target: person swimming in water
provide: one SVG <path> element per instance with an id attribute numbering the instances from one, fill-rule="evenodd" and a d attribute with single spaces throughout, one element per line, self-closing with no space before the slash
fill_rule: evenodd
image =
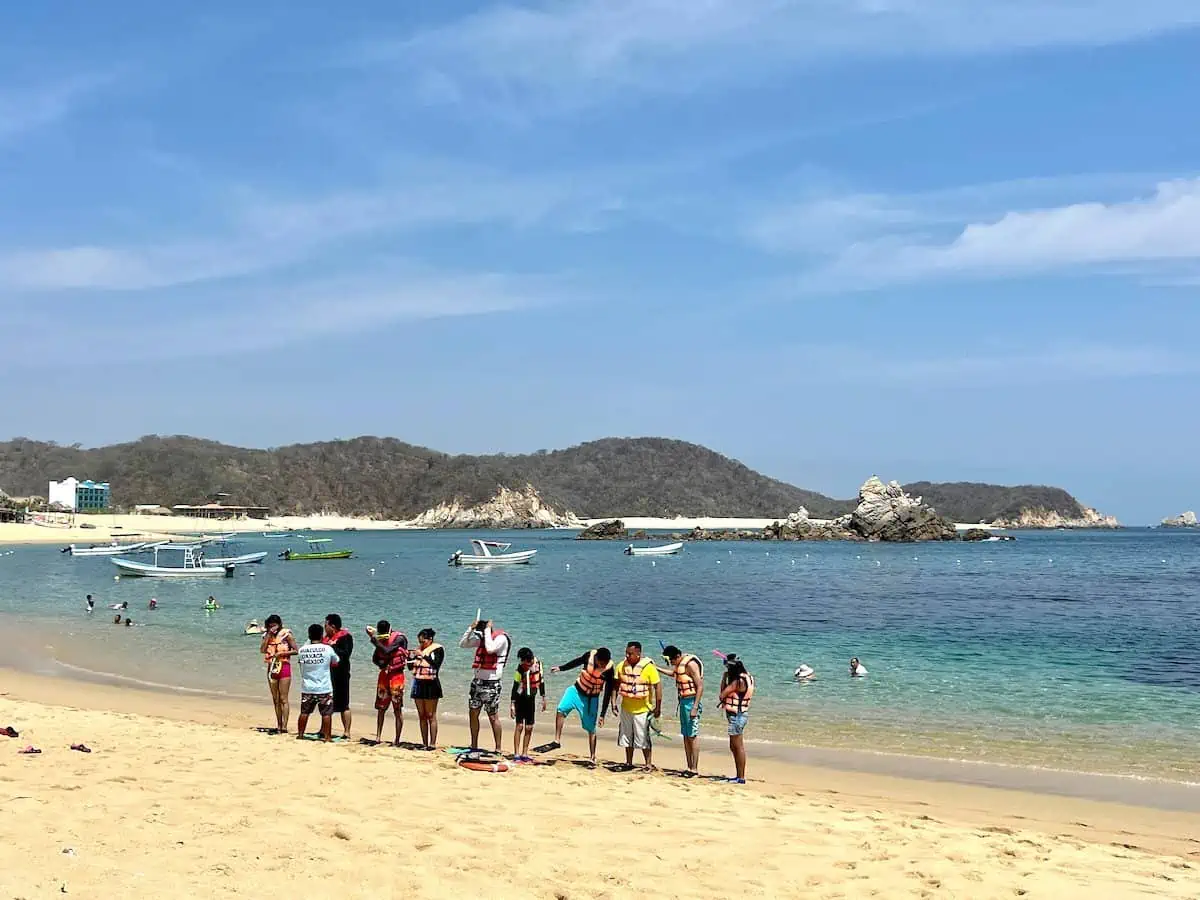
<path id="1" fill-rule="evenodd" d="M 86 611 L 90 613 L 94 612 L 95 606 L 95 601 L 92 595 L 88 594 L 86 597 Z"/>
<path id="2" fill-rule="evenodd" d="M 249 635 L 261 635 L 266 631 L 256 620 L 252 620 L 247 623 L 244 630 L 244 634 Z"/>
<path id="3" fill-rule="evenodd" d="M 866 676 L 868 673 L 866 668 L 861 663 L 857 657 L 855 657 L 850 660 L 849 669 L 851 677 L 859 677 Z"/>
<path id="4" fill-rule="evenodd" d="M 151 598 L 148 605 L 148 609 L 152 610 L 156 610 L 158 607 L 158 602 L 156 598 Z"/>
<path id="5" fill-rule="evenodd" d="M 809 680 L 815 676 L 815 671 L 812 667 L 805 663 L 801 663 L 798 668 L 794 671 L 794 679 L 797 681 Z"/>
<path id="6" fill-rule="evenodd" d="M 119 613 L 114 617 L 113 624 L 120 625 L 122 622 L 122 617 Z"/>
<path id="7" fill-rule="evenodd" d="M 220 605 L 214 597 L 210 595 L 203 608 L 207 611 L 211 611 L 221 609 Z"/>

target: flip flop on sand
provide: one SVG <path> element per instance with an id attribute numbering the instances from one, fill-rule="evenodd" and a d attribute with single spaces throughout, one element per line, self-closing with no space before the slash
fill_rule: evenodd
<path id="1" fill-rule="evenodd" d="M 77 744 L 70 745 L 71 750 L 80 752 L 85 753 L 92 753 L 91 749 L 85 745 L 81 743 Z"/>
<path id="2" fill-rule="evenodd" d="M 31 745 L 30 745 L 25 748 L 19 751 L 18 750 L 19 754 L 31 755 L 40 754 L 43 752 L 41 750 Z"/>
<path id="3" fill-rule="evenodd" d="M 381 742 L 377 740 L 366 738 L 359 738 L 359 744 L 366 746 L 378 746 Z"/>
<path id="4" fill-rule="evenodd" d="M 15 738 L 19 737 L 19 732 L 11 726 L 7 726 L 2 730 L 0 730 L 0 735 L 6 736 L 11 738 Z"/>
<path id="5" fill-rule="evenodd" d="M 262 727 L 256 727 L 254 730 L 259 733 L 271 735 L 277 735 L 281 733 L 278 728 Z"/>

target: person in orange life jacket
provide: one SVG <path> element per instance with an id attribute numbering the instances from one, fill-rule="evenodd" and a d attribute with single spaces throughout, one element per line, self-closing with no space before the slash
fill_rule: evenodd
<path id="1" fill-rule="evenodd" d="M 354 643 L 352 635 L 342 627 L 342 620 L 339 614 L 329 614 L 325 619 L 323 643 L 333 647 L 338 656 L 339 663 L 332 675 L 333 695 L 333 712 L 340 714 L 345 738 L 350 738 L 352 715 L 350 709 L 350 659 L 353 651 Z"/>
<path id="2" fill-rule="evenodd" d="M 664 655 L 670 665 L 666 674 L 675 680 L 678 694 L 680 726 L 687 764 L 687 776 L 698 775 L 698 733 L 702 711 L 702 701 L 704 690 L 703 664 L 695 654 L 685 654 L 677 647 L 669 644 L 664 650 Z"/>
<path id="3" fill-rule="evenodd" d="M 272 614 L 266 618 L 260 649 L 267 668 L 268 684 L 276 715 L 277 729 L 280 733 L 287 733 L 290 714 L 289 694 L 292 675 L 291 658 L 297 654 L 298 648 L 292 632 L 284 627 L 280 615 Z"/>
<path id="4" fill-rule="evenodd" d="M 428 748 L 436 746 L 438 734 L 437 709 L 444 692 L 440 680 L 440 670 L 445 658 L 445 649 L 434 641 L 436 634 L 433 628 L 425 628 L 418 632 L 418 648 L 410 653 L 408 665 L 413 674 L 412 696 L 418 713 L 423 745 Z"/>
<path id="5" fill-rule="evenodd" d="M 662 685 L 658 671 L 651 659 L 642 655 L 640 642 L 633 641 L 627 645 L 625 659 L 616 666 L 615 678 L 620 696 L 620 717 L 618 745 L 625 749 L 626 765 L 632 767 L 634 748 L 641 749 L 644 757 L 644 770 L 652 771 L 652 744 L 649 725 L 651 714 L 655 718 L 661 717 L 662 697 Z"/>
<path id="6" fill-rule="evenodd" d="M 405 672 L 408 656 L 408 639 L 402 631 L 393 631 L 388 620 L 380 620 L 375 628 L 368 626 L 366 632 L 374 648 L 372 661 L 379 669 L 375 706 L 377 713 L 376 743 L 381 742 L 383 726 L 389 706 L 393 709 L 395 723 L 395 746 L 399 746 L 403 727 L 403 705 L 406 680 Z"/>
<path id="7" fill-rule="evenodd" d="M 590 761 L 594 765 L 596 761 L 597 740 L 596 729 L 604 723 L 615 688 L 615 679 L 610 650 L 604 646 L 587 652 L 570 661 L 551 668 L 551 674 L 582 667 L 579 677 L 566 690 L 557 707 L 554 741 L 545 748 L 549 750 L 560 749 L 563 727 L 568 716 L 573 712 L 578 713 L 584 730 L 589 736 Z"/>
<path id="8" fill-rule="evenodd" d="M 502 737 L 502 726 L 499 714 L 501 683 L 504 667 L 511 649 L 511 638 L 501 630 L 494 628 L 491 621 L 480 620 L 473 623 L 464 634 L 459 643 L 460 648 L 476 650 L 473 662 L 474 675 L 469 692 L 469 722 L 471 738 L 470 749 L 478 749 L 480 709 L 486 710 L 492 729 L 496 753 L 501 753 Z"/>
<path id="9" fill-rule="evenodd" d="M 721 708 L 725 711 L 728 722 L 729 746 L 735 762 L 736 776 L 729 781 L 740 784 L 745 784 L 746 754 L 744 746 L 744 732 L 748 719 L 747 711 L 755 691 L 755 682 L 753 676 L 747 671 L 743 662 L 734 654 L 729 654 L 725 659 L 726 670 L 722 680 L 719 693 Z"/>
<path id="10" fill-rule="evenodd" d="M 520 648 L 517 655 L 519 660 L 514 676 L 510 702 L 510 716 L 515 720 L 514 743 L 514 762 L 530 762 L 529 750 L 535 719 L 536 700 L 540 696 L 542 712 L 546 711 L 545 687 L 541 662 L 534 656 L 530 648 Z"/>

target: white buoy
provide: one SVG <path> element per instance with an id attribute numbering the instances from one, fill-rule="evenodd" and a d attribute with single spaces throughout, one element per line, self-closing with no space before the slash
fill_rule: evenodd
<path id="1" fill-rule="evenodd" d="M 653 561 L 651 563 L 652 567 L 656 567 L 656 561 L 651 560 Z"/>
<path id="2" fill-rule="evenodd" d="M 878 560 L 876 560 L 875 563 L 877 567 L 881 566 L 881 562 Z"/>
<path id="3" fill-rule="evenodd" d="M 252 571 L 248 573 L 249 575 L 249 577 L 255 577 L 256 573 L 253 571 Z"/>
<path id="4" fill-rule="evenodd" d="M 718 565 L 722 563 L 720 562 L 722 561 L 718 560 L 716 562 Z"/>
<path id="5" fill-rule="evenodd" d="M 114 581 L 119 581 L 120 577 L 119 575 L 114 575 L 113 578 Z"/>
<path id="6" fill-rule="evenodd" d="M 856 555 L 856 559 L 861 560 L 861 555 Z"/>
<path id="7" fill-rule="evenodd" d="M 570 565 L 568 562 L 565 567 L 568 571 L 570 569 Z"/>
<path id="8" fill-rule="evenodd" d="M 370 570 L 370 574 L 373 575 L 375 574 L 375 568 L 371 568 Z"/>

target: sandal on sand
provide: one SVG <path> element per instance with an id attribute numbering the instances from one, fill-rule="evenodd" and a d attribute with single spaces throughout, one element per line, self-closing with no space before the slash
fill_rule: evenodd
<path id="1" fill-rule="evenodd" d="M 258 727 L 253 730 L 259 733 L 271 735 L 277 735 L 281 733 L 278 728 L 262 727 Z"/>
<path id="2" fill-rule="evenodd" d="M 19 754 L 33 755 L 42 753 L 41 750 L 31 745 L 30 745 L 25 748 L 20 750 Z"/>
<path id="3" fill-rule="evenodd" d="M 19 737 L 19 732 L 10 725 L 1 730 L 0 731 L 0 735 L 6 736 L 11 738 L 15 738 Z"/>
<path id="4" fill-rule="evenodd" d="M 74 744 L 70 746 L 71 750 L 80 752 L 85 753 L 92 753 L 91 749 L 84 744 L 80 743 L 81 744 Z"/>

